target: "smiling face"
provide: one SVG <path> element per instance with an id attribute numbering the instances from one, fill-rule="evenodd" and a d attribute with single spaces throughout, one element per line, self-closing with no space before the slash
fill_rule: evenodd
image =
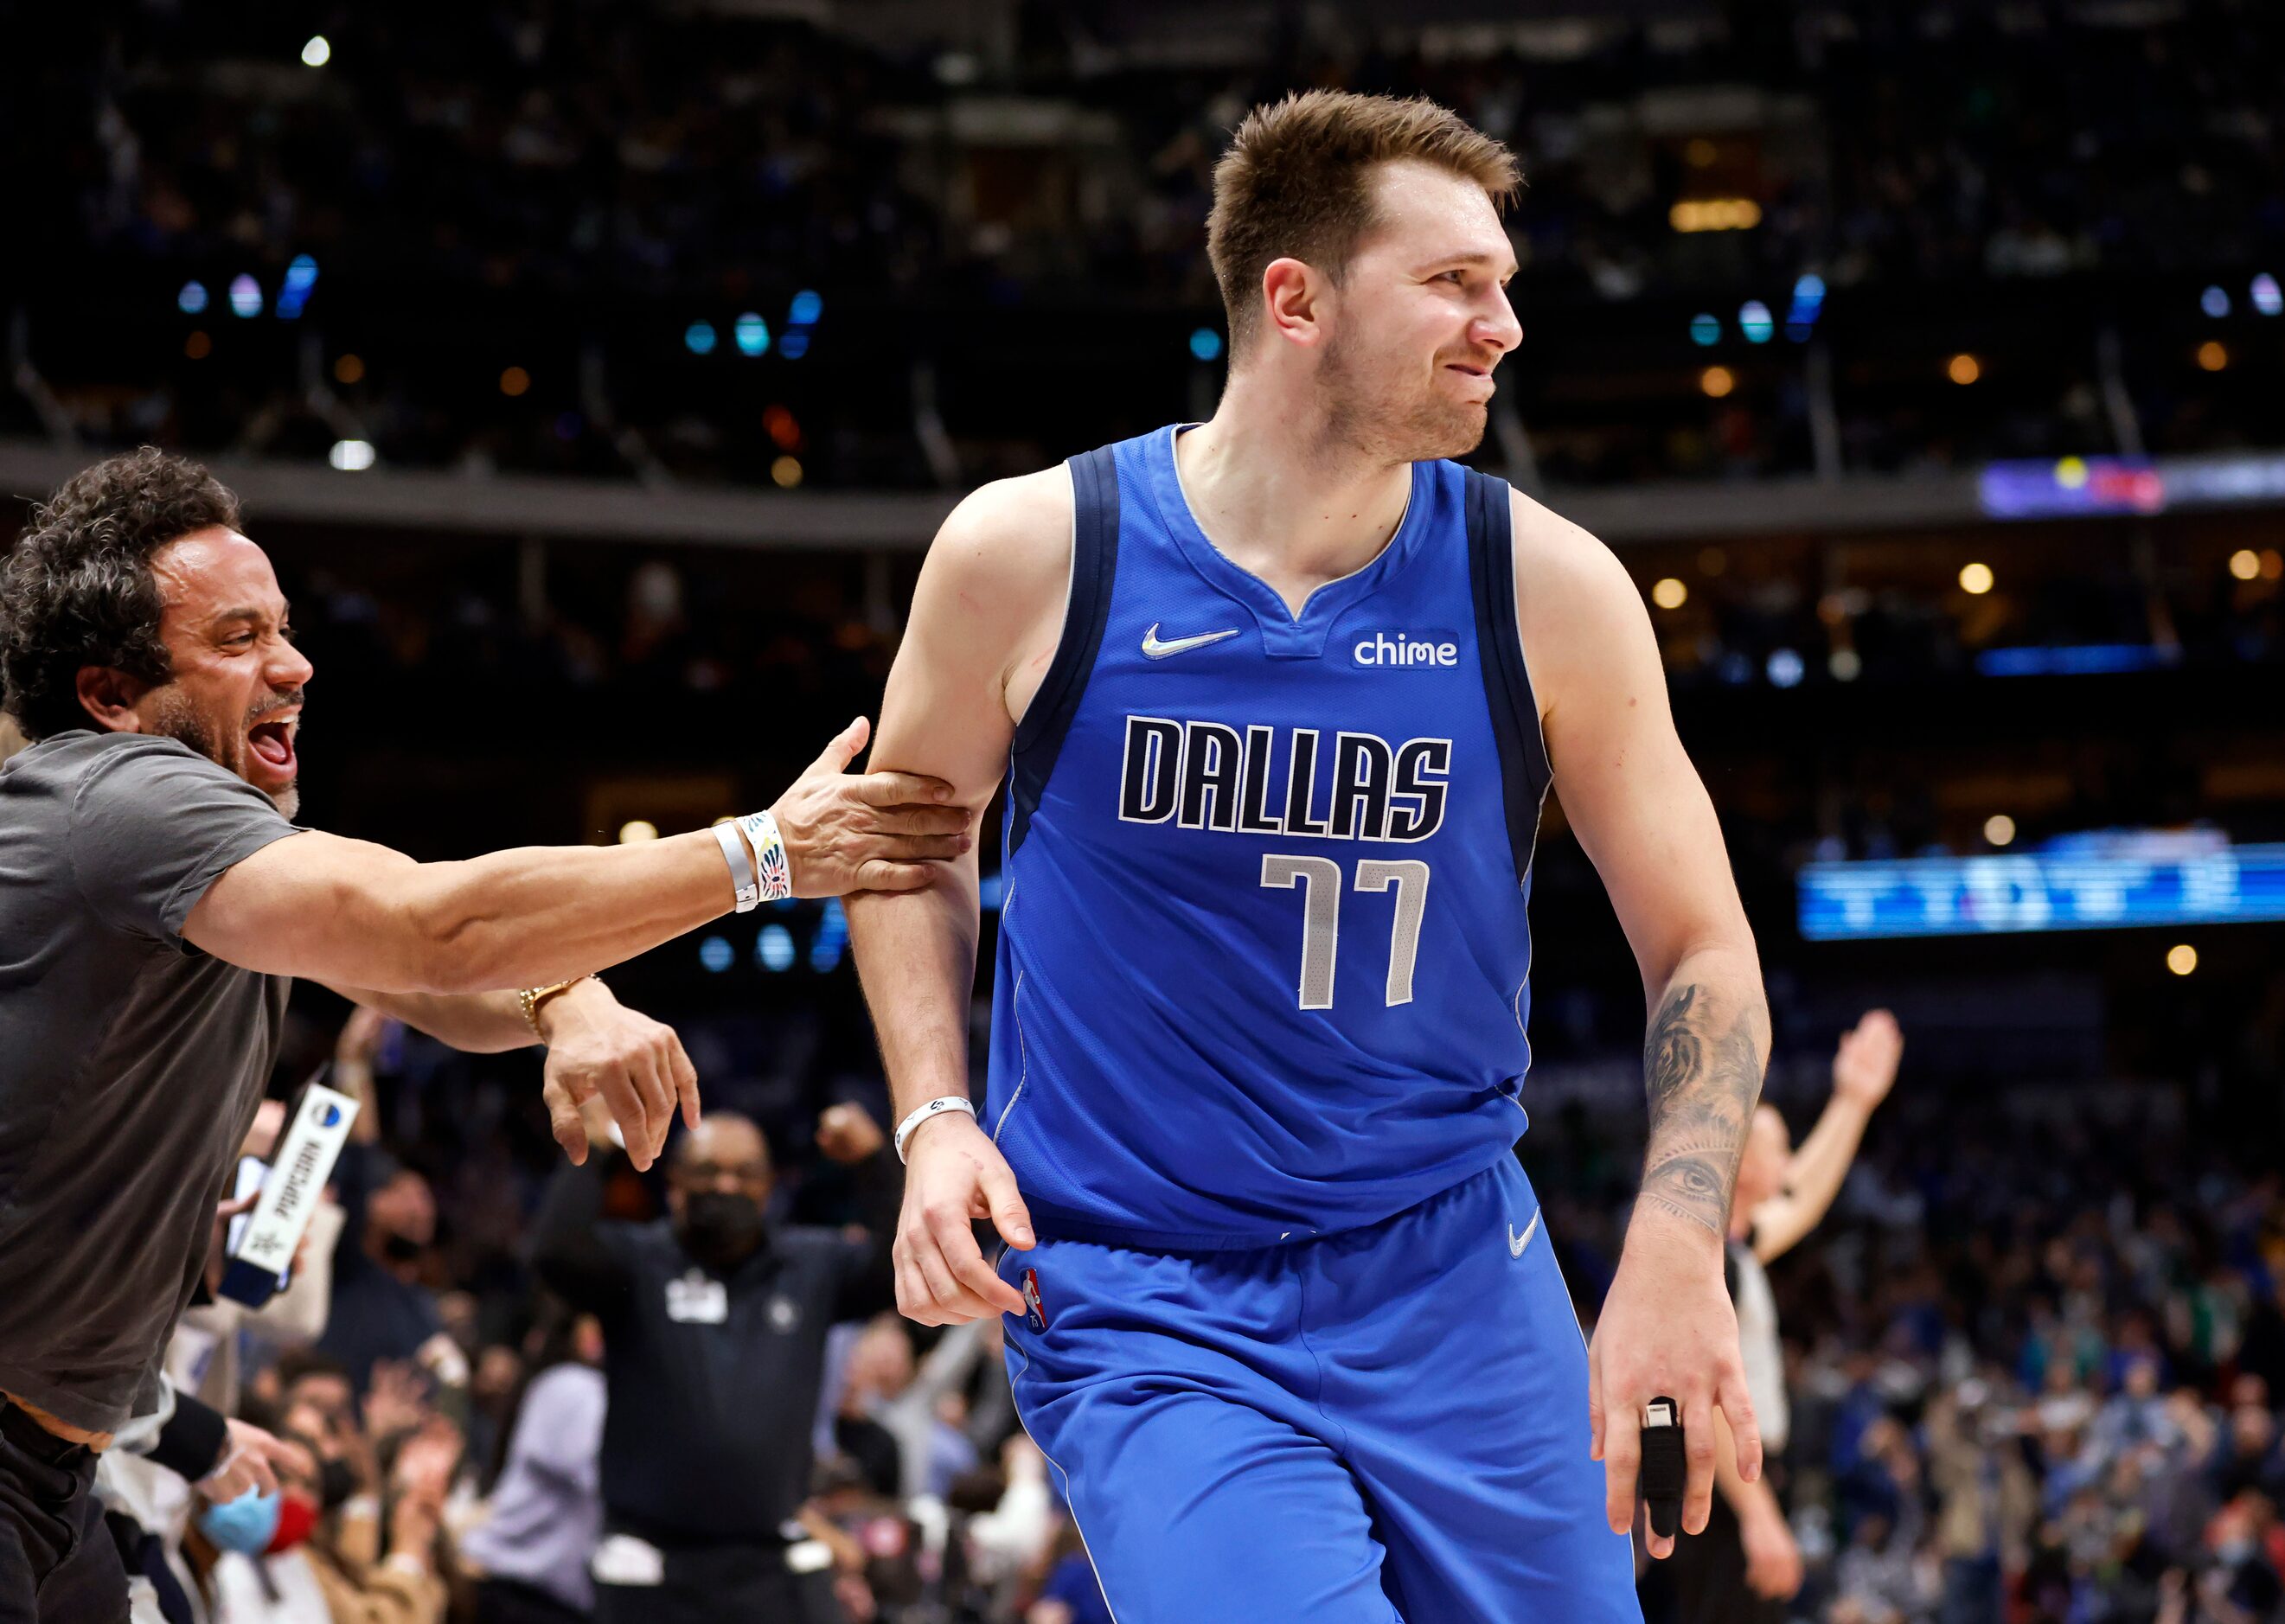
<path id="1" fill-rule="evenodd" d="M 1498 362 L 1520 341 L 1521 331 L 1504 291 L 1517 264 L 1493 200 L 1479 182 L 1429 163 L 1402 160 L 1378 166 L 1370 179 L 1374 222 L 1323 302 L 1323 344 L 1319 381 L 1331 404 L 1332 437 L 1391 463 L 1461 456 L 1481 443 Z"/>
<path id="2" fill-rule="evenodd" d="M 245 536 L 215 526 L 186 534 L 153 553 L 151 567 L 165 601 L 159 632 L 172 664 L 169 681 L 148 688 L 130 706 L 142 731 L 176 739 L 265 792 L 288 818 L 299 809 L 297 742 L 304 686 L 314 669 L 293 645 L 287 606 L 265 553 Z"/>

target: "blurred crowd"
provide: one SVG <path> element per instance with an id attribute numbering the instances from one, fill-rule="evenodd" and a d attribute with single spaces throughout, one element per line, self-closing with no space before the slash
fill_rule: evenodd
<path id="1" fill-rule="evenodd" d="M 2285 1189 L 2273 1130 L 2237 1141 L 2163 1091 L 2027 1089 L 2010 1096 L 1951 1088 L 1909 1071 L 1895 1114 L 1875 1126 L 1834 1209 L 1812 1241 L 1771 1269 L 1786 1341 L 1793 1438 L 1777 1473 L 1808 1574 L 1789 1615 L 1826 1624 L 2250 1623 L 2285 1617 Z M 1522 1151 L 1548 1207 L 1578 1298 L 1591 1305 L 1614 1264 L 1635 1149 L 1623 1128 L 1569 1114 L 1535 1126 Z"/>
<path id="2" fill-rule="evenodd" d="M 2164 1087 L 1969 1091 L 1911 1071 L 1812 1242 L 1772 1267 L 1793 1410 L 1792 1442 L 1774 1471 L 1806 1575 L 1786 1616 L 1823 1624 L 2269 1624 L 2285 1615 L 2285 1182 L 2272 1112 L 2202 1109 Z M 196 1310 L 169 1360 L 176 1379 L 305 1447 L 310 1470 L 282 1475 L 283 1510 L 249 1532 L 179 1496 L 141 1507 L 162 1549 L 175 1529 L 177 1581 L 211 1622 L 522 1619 L 499 1597 L 539 1588 L 574 1615 L 592 1599 L 584 1568 L 596 1536 L 606 1339 L 596 1324 L 535 1285 L 529 1268 L 533 1211 L 558 1170 L 528 1055 L 473 1062 L 358 1015 L 334 1042 L 335 1078 L 369 1102 L 292 1291 L 254 1318 Z M 887 1314 L 835 1330 L 813 1432 L 816 1465 L 801 1527 L 831 1558 L 835 1593 L 854 1621 L 1077 1624 L 1107 1619 L 1052 1472 L 1017 1428 L 993 1323 L 928 1333 Z M 772 1221 L 842 1227 L 860 1212 L 843 1145 L 829 1145 L 820 1102 L 883 1110 L 879 1078 L 860 1066 L 733 1059 L 720 1033 L 684 1026 L 715 1106 L 752 1113 L 779 1167 Z M 1522 1149 L 1587 1327 L 1614 1267 L 1640 1151 L 1638 1114 L 1612 1100 L 1540 1110 Z M 1804 1126 L 1827 1085 L 1810 1063 L 1782 1066 L 1771 1091 Z M 607 1208 L 629 1220 L 660 1210 L 659 1181 L 619 1165 Z"/>
<path id="3" fill-rule="evenodd" d="M 2246 313 L 2251 274 L 2285 270 L 2285 25 L 2253 0 L 2145 8 L 1741 5 L 1649 22 L 1614 18 L 1386 33 L 1333 9 L 1265 32 L 1233 58 L 1190 49 L 1184 9 L 1139 17 L 1016 2 L 907 33 L 741 16 L 735 9 L 489 3 L 435 30 L 373 9 L 329 16 L 321 67 L 298 62 L 310 13 L 194 3 L 61 19 L 0 120 L 0 144 L 64 252 L 31 274 L 34 351 L 54 373 L 54 410 L 87 435 L 318 454 L 349 425 L 397 464 L 770 478 L 746 385 L 685 364 L 685 324 L 711 314 L 710 348 L 731 353 L 730 312 L 750 308 L 777 327 L 798 288 L 826 293 L 821 338 L 863 372 L 861 389 L 819 384 L 808 477 L 851 484 L 970 478 L 1067 451 L 1056 433 L 1115 437 L 1119 406 L 1040 412 L 1040 386 L 1155 402 L 1152 420 L 1182 412 L 1184 334 L 1219 307 L 1202 247 L 1213 158 L 1246 106 L 1299 84 L 1434 95 L 1520 151 L 1530 184 L 1512 223 L 1529 352 L 1517 383 L 1543 475 L 1560 482 L 1807 471 L 1812 407 L 1791 341 L 1708 356 L 1683 340 L 1695 302 L 1727 324 L 1747 296 L 1789 325 L 1800 277 L 1865 311 L 1837 396 L 1838 432 L 1852 466 L 1888 468 L 2121 449 L 2093 364 L 2095 324 L 2191 307 L 2210 278 Z M 158 354 L 120 359 L 95 315 L 128 299 L 156 317 L 185 279 L 202 279 L 211 310 L 196 323 L 232 341 L 226 284 L 249 271 L 270 300 L 296 255 L 318 266 L 310 318 L 357 367 L 186 365 L 174 328 Z M 2129 378 L 2155 450 L 2274 441 L 2273 391 L 2226 393 L 2168 339 Z M 1941 382 L 1945 356 L 2031 324 L 2038 354 L 1971 394 Z M 1731 196 L 1753 203 L 1751 230 L 1677 231 L 1675 204 Z M 469 349 L 547 358 L 533 392 L 504 398 Z M 1975 310 L 1979 290 L 2067 283 L 2080 293 Z M 1890 328 L 1915 333 L 1914 388 L 1891 388 Z M 1142 318 L 1098 324 L 1083 364 L 1070 353 L 1070 319 L 1090 310 Z M 1719 357 L 1739 373 L 1736 394 L 1704 399 L 1697 365 Z M 0 430 L 36 430 L 31 395 L 0 398 Z M 916 360 L 949 374 L 891 411 Z M 941 410 L 937 451 L 915 427 Z"/>
<path id="4" fill-rule="evenodd" d="M 254 1313 L 219 1298 L 190 1312 L 167 1359 L 171 1382 L 296 1447 L 272 1495 L 211 1504 L 161 1469 L 123 1456 L 105 1464 L 105 1502 L 140 1526 L 137 1624 L 187 1617 L 211 1624 L 476 1624 L 585 1618 L 596 1599 L 589 1568 L 605 1526 L 601 1475 L 607 1346 L 600 1322 L 532 1282 L 530 1220 L 547 1152 L 508 1166 L 499 1094 L 487 1087 L 458 1100 L 450 1134 L 384 1129 L 418 1122 L 424 1042 L 361 1010 L 340 1032 L 329 1079 L 363 1104 L 287 1291 Z M 907 1322 L 887 1314 L 836 1328 L 828 1340 L 828 1382 L 814 1421 L 815 1474 L 799 1523 L 851 1624 L 1106 1624 L 1109 1617 L 1044 1460 L 1017 1427 L 994 1322 L 943 1332 L 924 1352 Z M 789 1171 L 786 1213 L 822 1223 L 850 1216 L 836 1194 L 800 1177 L 833 1165 L 815 1151 L 825 1132 L 804 1124 L 812 1158 Z M 662 1211 L 657 1185 L 618 1162 L 607 1206 L 612 1222 Z M 271 1104 L 246 1149 L 267 1153 L 283 1113 Z M 877 1157 L 882 1135 L 868 1128 L 853 1154 Z"/>

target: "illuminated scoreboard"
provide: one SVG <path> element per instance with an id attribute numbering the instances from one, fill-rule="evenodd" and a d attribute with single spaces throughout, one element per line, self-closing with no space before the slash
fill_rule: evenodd
<path id="1" fill-rule="evenodd" d="M 2179 843 L 2161 838 L 2093 841 L 2023 853 L 1810 863 L 1798 875 L 1799 929 L 1805 940 L 1830 940 L 1991 934 L 2285 920 L 2285 844 L 2231 845 L 2218 842 Z"/>

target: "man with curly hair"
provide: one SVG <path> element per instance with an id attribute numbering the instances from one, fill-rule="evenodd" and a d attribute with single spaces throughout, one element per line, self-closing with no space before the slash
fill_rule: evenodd
<path id="1" fill-rule="evenodd" d="M 297 828 L 297 737 L 311 664 L 294 646 L 286 601 L 264 553 L 241 532 L 237 498 L 199 466 L 146 448 L 85 470 L 38 510 L 0 569 L 0 671 L 7 712 L 31 742 L 0 767 L 0 1621 L 125 1620 L 125 1581 L 89 1490 L 98 1455 L 126 1421 L 161 1404 L 157 1361 L 200 1277 L 216 1205 L 276 1057 L 291 977 L 306 976 L 467 1050 L 547 1045 L 546 1091 L 557 1136 L 576 1161 L 586 1154 L 578 1104 L 600 1094 L 640 1167 L 658 1156 L 677 1106 L 696 1122 L 696 1076 L 671 1030 L 618 1005 L 593 973 L 764 898 L 923 884 L 968 842 L 947 785 L 904 774 L 844 773 L 868 736 L 862 718 L 843 732 L 773 809 L 640 846 L 517 849 L 458 863 L 420 864 L 387 848 Z M 229 1447 L 217 1416 L 203 1443 L 177 1456 L 198 1477 Z"/>

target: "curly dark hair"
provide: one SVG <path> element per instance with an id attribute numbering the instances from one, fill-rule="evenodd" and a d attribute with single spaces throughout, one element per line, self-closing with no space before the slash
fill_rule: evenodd
<path id="1" fill-rule="evenodd" d="M 153 554 L 166 544 L 202 528 L 239 528 L 238 498 L 198 464 L 148 446 L 98 462 L 65 483 L 44 506 L 37 506 L 0 568 L 0 686 L 5 710 L 34 741 L 90 723 L 76 694 L 77 672 L 88 665 L 110 667 L 152 684 L 168 681 L 172 667 L 159 632 L 163 600 L 150 564 Z"/>

